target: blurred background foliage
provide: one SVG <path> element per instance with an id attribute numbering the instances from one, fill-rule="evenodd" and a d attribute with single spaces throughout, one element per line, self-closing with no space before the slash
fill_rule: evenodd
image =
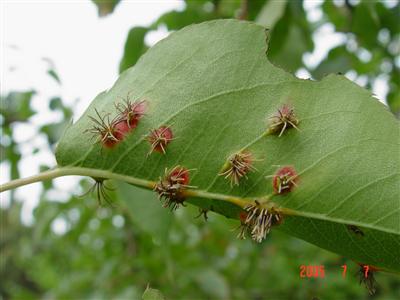
<path id="1" fill-rule="evenodd" d="M 89 189 L 93 182 L 82 178 L 78 183 L 76 195 L 68 195 L 64 201 L 56 201 L 57 187 L 51 182 L 44 183 L 39 204 L 34 211 L 34 224 L 26 225 L 21 220 L 22 203 L 11 193 L 9 206 L 1 208 L 0 265 L 0 299 L 142 299 L 159 299 L 149 290 L 143 295 L 147 286 L 160 290 L 166 299 L 317 299 L 396 299 L 400 293 L 400 278 L 390 274 L 377 274 L 379 285 L 376 295 L 370 297 L 354 275 L 358 269 L 355 263 L 275 230 L 264 243 L 259 245 L 247 240 L 235 240 L 237 222 L 209 213 L 207 223 L 191 205 L 172 214 L 162 208 L 153 193 L 120 183 L 111 183 L 115 189 L 111 194 L 113 205 L 100 206 L 92 195 L 78 197 L 79 193 Z M 342 73 L 359 80 L 369 90 L 379 78 L 386 80 L 390 86 L 385 101 L 396 116 L 400 116 L 400 63 L 398 55 L 400 50 L 400 10 L 398 1 L 326 1 L 321 4 L 323 16 L 313 23 L 307 17 L 303 1 L 240 0 L 186 0 L 185 10 L 168 12 L 148 27 L 134 27 L 129 32 L 119 67 L 120 72 L 134 65 L 147 48 L 145 36 L 164 25 L 171 32 L 191 24 L 219 18 L 237 18 L 255 21 L 270 29 L 268 57 L 275 64 L 291 72 L 304 70 L 316 80 L 330 73 Z M 28 141 L 15 141 L 13 132 L 16 123 L 30 125 L 36 113 L 31 104 L 35 91 L 12 91 L 7 95 L 1 95 L 0 120 L 2 133 L 0 146 L 1 162 L 9 165 L 10 179 L 18 178 L 21 160 L 28 157 L 32 160 L 36 153 L 52 150 L 72 116 L 72 108 L 56 95 L 48 100 L 49 109 L 59 115 L 59 121 L 40 125 L 34 134 L 43 136 L 45 143 L 40 147 L 31 147 L 28 153 L 22 150 Z M 305 55 L 315 50 L 314 33 L 327 24 L 333 24 L 335 31 L 345 34 L 344 42 L 330 50 L 326 58 L 314 67 L 306 63 Z M 325 265 L 325 278 L 299 278 L 299 265 Z M 101 17 L 111 13 L 120 0 L 109 1 L 93 0 Z M 50 68 L 47 73 L 50 79 L 62 84 L 55 70 Z M 348 265 L 347 275 L 342 277 L 342 264 Z M 56 229 L 60 221 L 64 226 L 62 231 Z M 41 166 L 43 170 L 54 166 L 50 164 Z"/>

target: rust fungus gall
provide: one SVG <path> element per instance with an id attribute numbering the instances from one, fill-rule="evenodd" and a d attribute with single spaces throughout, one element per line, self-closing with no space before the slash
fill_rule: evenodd
<path id="1" fill-rule="evenodd" d="M 97 137 L 97 142 L 101 143 L 104 147 L 109 148 L 113 147 L 125 137 L 126 131 L 120 127 L 120 121 L 118 117 L 114 118 L 115 119 L 110 120 L 109 114 L 106 114 L 102 117 L 99 112 L 95 108 L 96 117 L 89 116 L 89 117 L 93 123 L 92 127 L 85 131 L 92 133 L 94 137 Z"/>
<path id="2" fill-rule="evenodd" d="M 120 138 L 121 141 L 127 134 L 128 134 L 131 129 L 127 124 L 125 121 L 121 120 L 117 120 L 115 123 L 114 128 L 115 132 L 117 132 L 117 134 Z"/>
<path id="3" fill-rule="evenodd" d="M 139 121 L 143 116 L 144 115 L 148 105 L 147 106 L 147 101 L 144 100 L 131 102 L 129 99 L 129 97 L 125 99 L 124 103 L 119 103 L 115 106 L 119 112 L 119 120 L 126 124 L 125 125 L 128 131 L 132 130 L 137 127 Z"/>
<path id="4" fill-rule="evenodd" d="M 255 200 L 254 203 L 249 204 L 243 208 L 247 215 L 244 221 L 245 229 L 240 234 L 241 237 L 248 229 L 250 233 L 253 240 L 260 242 L 265 239 L 270 230 L 273 225 L 280 224 L 282 219 L 282 215 L 273 207 L 266 207 L 262 205 L 259 201 Z"/>
<path id="5" fill-rule="evenodd" d="M 239 230 L 239 232 L 237 236 L 238 239 L 246 239 L 246 235 L 249 231 L 249 229 L 250 229 L 248 224 L 246 224 L 246 220 L 248 215 L 247 212 L 243 211 L 241 211 L 238 217 L 240 221 L 240 224 L 238 228 Z"/>
<path id="6" fill-rule="evenodd" d="M 287 129 L 294 128 L 298 130 L 299 130 L 298 127 L 299 121 L 296 117 L 293 108 L 287 104 L 283 104 L 277 111 L 274 115 L 269 118 L 269 132 L 273 134 L 279 134 L 279 138 Z"/>
<path id="7" fill-rule="evenodd" d="M 254 160 L 251 153 L 247 151 L 242 151 L 244 152 L 239 152 L 231 155 L 228 159 L 224 166 L 222 171 L 219 175 L 225 178 L 230 180 L 231 186 L 235 185 L 239 185 L 239 180 L 243 177 L 247 178 L 247 174 L 248 172 L 256 170 L 252 165 Z"/>
<path id="8" fill-rule="evenodd" d="M 171 182 L 178 183 L 184 186 L 188 186 L 190 179 L 189 174 L 189 170 L 179 166 L 178 166 L 174 168 L 169 172 L 169 177 Z"/>
<path id="9" fill-rule="evenodd" d="M 163 206 L 171 209 L 172 211 L 176 209 L 181 205 L 182 205 L 185 199 L 182 193 L 186 188 L 195 188 L 189 185 L 190 178 L 189 175 L 189 170 L 181 166 L 177 166 L 170 170 L 166 169 L 164 174 L 155 185 L 154 190 L 159 194 L 159 199 L 163 201 Z"/>
<path id="10" fill-rule="evenodd" d="M 171 128 L 167 126 L 162 126 L 157 129 L 151 130 L 147 137 L 147 139 L 151 145 L 151 149 L 149 153 L 150 154 L 155 151 L 158 152 L 165 154 L 167 145 L 173 140 L 173 134 Z"/>
<path id="11" fill-rule="evenodd" d="M 245 223 L 246 220 L 248 215 L 247 212 L 243 211 L 242 210 L 239 214 L 239 221 L 240 219 L 241 223 Z"/>
<path id="12" fill-rule="evenodd" d="M 278 170 L 275 174 L 271 176 L 267 176 L 267 178 L 269 177 L 273 177 L 272 181 L 273 189 L 275 194 L 285 194 L 292 191 L 298 184 L 299 179 L 297 174 L 295 170 L 292 166 L 286 166 L 279 169 Z"/>

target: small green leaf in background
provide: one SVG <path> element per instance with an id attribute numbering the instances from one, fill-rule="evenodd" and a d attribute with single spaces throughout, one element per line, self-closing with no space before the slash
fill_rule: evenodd
<path id="1" fill-rule="evenodd" d="M 50 98 L 49 107 L 51 110 L 55 110 L 62 109 L 64 107 L 62 103 L 62 99 L 59 97 L 55 97 L 51 99 Z"/>
<path id="2" fill-rule="evenodd" d="M 202 9 L 204 5 L 196 1 L 187 3 L 186 7 L 184 11 L 174 11 L 168 12 L 159 17 L 159 19 L 153 23 L 150 27 L 154 29 L 161 25 L 165 25 L 169 30 L 178 30 L 186 26 L 193 24 L 199 23 L 217 17 L 213 12 L 209 12 Z"/>
<path id="3" fill-rule="evenodd" d="M 49 69 L 47 72 L 49 76 L 53 78 L 57 83 L 61 84 L 61 81 L 58 75 L 54 69 Z"/>
<path id="4" fill-rule="evenodd" d="M 310 26 L 307 22 L 305 12 L 300 2 L 296 1 L 290 1 L 285 5 L 281 4 L 281 6 L 275 5 L 276 13 L 274 22 L 274 26 L 271 31 L 269 46 L 267 54 L 271 62 L 289 72 L 294 72 L 303 66 L 302 58 L 303 54 L 309 51 L 312 51 L 314 46 L 311 36 Z M 282 9 L 285 11 L 282 18 L 277 18 Z"/>
<path id="5" fill-rule="evenodd" d="M 193 272 L 195 279 L 195 281 L 203 292 L 209 295 L 213 299 L 229 299 L 229 290 L 228 285 L 224 277 L 215 270 L 211 268 L 204 269 L 200 269 Z"/>
<path id="6" fill-rule="evenodd" d="M 287 0 L 282 0 L 280 1 L 270 1 L 266 2 L 266 3 L 259 13 L 256 19 L 256 23 L 257 23 L 271 30 L 279 19 L 283 16 L 287 4 Z"/>
<path id="7" fill-rule="evenodd" d="M 351 63 L 351 70 L 355 71 L 358 76 L 366 75 L 367 82 L 366 87 L 372 87 L 377 79 L 384 77 L 388 77 L 389 92 L 385 98 L 392 112 L 398 117 L 400 117 L 400 97 L 398 97 L 400 89 L 400 71 L 399 66 L 396 62 L 396 58 L 398 54 L 399 37 L 400 27 L 398 23 L 399 16 L 399 3 L 390 7 L 379 1 L 360 1 L 357 5 L 348 0 L 344 4 L 339 4 L 334 1 L 325 1 L 322 5 L 325 20 L 329 21 L 335 26 L 336 32 L 344 33 L 346 37 L 346 43 L 340 51 L 342 53 L 329 54 L 328 58 L 322 61 L 315 71 L 311 70 L 311 74 L 321 75 L 320 71 L 329 68 L 334 68 L 332 59 L 340 65 Z M 371 57 L 360 61 L 360 53 L 367 51 Z"/>
<path id="8" fill-rule="evenodd" d="M 388 103 L 391 109 L 396 115 L 399 119 L 400 117 L 400 89 L 398 83 L 399 81 L 400 83 L 400 72 L 399 72 L 392 74 L 394 75 L 390 81 L 389 84 L 389 92 L 387 98 Z"/>
<path id="9" fill-rule="evenodd" d="M 61 80 L 56 70 L 55 65 L 52 59 L 51 59 L 47 57 L 43 57 L 42 60 L 46 62 L 48 66 L 47 73 L 49 76 L 59 84 L 61 84 Z"/>
<path id="10" fill-rule="evenodd" d="M 64 105 L 62 99 L 59 97 L 54 97 L 50 99 L 49 106 L 50 110 L 55 111 L 59 111 L 63 116 L 62 120 L 59 122 L 46 124 L 41 127 L 40 131 L 46 134 L 50 144 L 53 145 L 58 141 L 65 129 L 71 121 L 72 117 L 72 109 Z"/>
<path id="11" fill-rule="evenodd" d="M 165 298 L 161 292 L 159 290 L 151 288 L 148 286 L 144 292 L 142 296 L 142 299 L 145 300 L 165 300 Z"/>
<path id="12" fill-rule="evenodd" d="M 357 36 L 361 43 L 365 44 L 368 49 L 375 48 L 378 32 L 380 28 L 379 19 L 374 7 L 375 5 L 374 1 L 369 2 L 365 1 L 354 7 L 355 10 L 353 18 L 351 21 L 352 23 L 352 30 Z"/>
<path id="13" fill-rule="evenodd" d="M 34 114 L 34 111 L 31 109 L 30 104 L 32 97 L 37 93 L 32 90 L 31 91 L 21 92 L 11 92 L 6 96 L 1 95 L 0 106 L 0 113 L 4 119 L 4 126 L 8 126 L 13 122 L 21 121 L 25 121 Z"/>
<path id="14" fill-rule="evenodd" d="M 145 36 L 148 31 L 148 28 L 142 27 L 134 27 L 129 31 L 127 39 L 125 43 L 123 58 L 121 60 L 119 68 L 119 72 L 121 73 L 128 68 L 134 65 L 140 57 L 140 56 L 146 52 L 148 48 L 145 44 L 144 40 Z"/>
<path id="15" fill-rule="evenodd" d="M 338 46 L 338 47 L 331 49 L 328 54 L 328 58 L 319 64 L 317 68 L 312 71 L 312 75 L 317 79 L 322 79 L 323 77 L 332 73 L 339 73 L 344 74 L 352 68 L 352 61 L 350 56 L 346 54 L 346 50 L 345 46 Z M 354 54 L 355 59 L 356 59 Z"/>
<path id="16" fill-rule="evenodd" d="M 0 154 L 0 160 L 1 162 L 9 160 L 10 166 L 10 175 L 11 179 L 19 178 L 20 173 L 18 166 L 19 162 L 22 157 L 20 150 L 13 138 L 13 128 L 16 123 L 27 123 L 29 118 L 35 114 L 35 112 L 31 107 L 31 102 L 33 97 L 37 92 L 33 90 L 20 92 L 11 92 L 5 96 L 3 95 L 0 96 L 0 113 L 1 131 Z"/>
<path id="17" fill-rule="evenodd" d="M 349 24 L 351 13 L 350 8 L 346 5 L 344 5 L 339 7 L 332 1 L 324 1 L 322 5 L 322 9 L 326 15 L 333 24 L 336 27 L 337 31 L 347 32 L 350 28 L 350 24 Z"/>
<path id="18" fill-rule="evenodd" d="M 121 0 L 92 0 L 95 5 L 96 5 L 98 9 L 98 13 L 99 17 L 104 17 L 113 12 L 115 8 Z"/>

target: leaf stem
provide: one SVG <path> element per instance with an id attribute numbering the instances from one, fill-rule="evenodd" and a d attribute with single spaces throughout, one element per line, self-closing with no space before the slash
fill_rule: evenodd
<path id="1" fill-rule="evenodd" d="M 137 178 L 130 176 L 118 174 L 110 171 L 79 167 L 62 167 L 46 171 L 30 177 L 14 180 L 0 186 L 0 193 L 8 190 L 17 188 L 26 185 L 42 181 L 50 180 L 58 177 L 76 175 L 87 176 L 95 178 L 113 179 L 123 181 L 131 184 L 149 189 L 153 189 L 157 182 Z M 239 198 L 234 196 L 212 193 L 200 190 L 188 189 L 183 192 L 186 197 L 201 197 L 209 199 L 219 200 L 229 202 L 240 207 L 246 206 L 252 199 Z"/>
<path id="2" fill-rule="evenodd" d="M 112 179 L 124 181 L 129 183 L 147 188 L 153 188 L 156 182 L 154 182 L 133 177 L 114 173 L 106 170 L 101 170 L 88 168 L 76 167 L 63 167 L 61 168 L 57 168 L 43 172 L 33 176 L 25 178 L 13 180 L 0 186 L 0 193 L 8 190 L 17 188 L 26 185 L 42 181 L 50 180 L 58 177 L 75 175 L 82 176 L 86 176 L 98 178 Z"/>
<path id="3" fill-rule="evenodd" d="M 208 192 L 200 190 L 185 190 L 183 193 L 184 196 L 191 197 L 201 197 L 216 200 L 220 200 L 224 201 L 229 202 L 243 208 L 245 206 L 251 201 L 254 199 L 250 199 L 240 198 L 228 195 L 218 194 Z"/>
<path id="4" fill-rule="evenodd" d="M 106 170 L 78 167 L 62 167 L 46 171 L 36 175 L 26 178 L 13 180 L 0 186 L 0 193 L 8 190 L 17 188 L 29 184 L 53 179 L 58 177 L 75 175 L 80 176 L 88 176 L 94 178 L 100 178 L 117 180 L 122 181 L 141 187 L 149 189 L 154 189 L 156 182 L 137 178 L 130 176 L 119 174 Z M 359 222 L 349 222 L 349 220 L 341 219 L 332 217 L 322 214 L 305 211 L 301 211 L 279 206 L 279 210 L 283 215 L 290 216 L 294 216 L 310 218 L 325 221 L 329 221 L 338 223 L 354 225 L 381 231 L 393 234 L 399 235 L 399 232 L 394 230 L 390 230 L 384 227 L 373 226 L 370 224 Z M 213 193 L 201 190 L 192 189 L 184 190 L 184 195 L 188 197 L 198 197 L 229 202 L 242 208 L 256 199 L 263 200 L 263 204 L 271 201 L 271 195 L 263 197 L 249 198 L 242 198 L 228 195 Z"/>
<path id="5" fill-rule="evenodd" d="M 21 179 L 17 179 L 4 184 L 0 186 L 0 193 L 12 189 L 34 183 L 53 179 L 59 177 L 76 175 L 87 176 L 95 178 L 113 179 L 123 181 L 131 184 L 149 189 L 153 189 L 156 183 L 152 181 L 137 178 L 130 176 L 118 174 L 110 171 L 79 167 L 62 167 L 49 170 L 33 176 Z M 201 197 L 229 202 L 238 206 L 243 207 L 253 199 L 248 199 L 240 198 L 228 195 L 218 194 L 208 192 L 199 190 L 185 190 L 184 195 L 188 197 Z"/>
<path id="6" fill-rule="evenodd" d="M 42 181 L 50 180 L 58 177 L 63 176 L 63 172 L 60 171 L 63 169 L 55 168 L 57 169 L 53 169 L 46 171 L 45 171 L 36 175 L 25 178 L 16 179 L 1 185 L 0 186 L 0 193 L 9 190 L 13 189 L 30 184 Z"/>

